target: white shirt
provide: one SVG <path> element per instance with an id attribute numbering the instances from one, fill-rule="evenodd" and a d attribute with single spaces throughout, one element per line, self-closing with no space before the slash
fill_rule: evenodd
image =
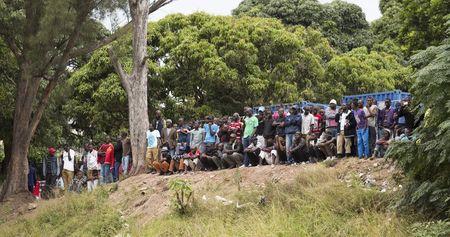
<path id="1" fill-rule="evenodd" d="M 156 148 L 158 144 L 158 140 L 161 137 L 159 131 L 155 129 L 155 130 L 152 131 L 148 130 L 147 133 L 147 142 L 148 148 Z"/>
<path id="2" fill-rule="evenodd" d="M 69 149 L 69 152 L 63 151 L 63 160 L 64 164 L 63 165 L 63 169 L 70 171 L 74 171 L 75 152 L 71 149 Z M 69 153 L 71 158 L 69 161 Z"/>
<path id="3" fill-rule="evenodd" d="M 305 116 L 304 114 L 300 115 L 302 116 L 302 128 L 301 130 L 302 134 L 309 134 L 309 133 L 311 130 L 311 126 L 314 125 L 315 121 L 315 120 L 314 116 L 310 113 L 309 114 Z"/>
<path id="4" fill-rule="evenodd" d="M 93 149 L 92 151 L 87 153 L 86 157 L 86 161 L 88 170 L 96 170 L 98 168 L 97 159 L 98 153 L 97 151 Z"/>
<path id="5" fill-rule="evenodd" d="M 339 122 L 340 122 L 340 131 L 344 131 L 345 126 L 347 121 L 346 121 L 348 114 L 349 116 L 350 111 L 349 110 L 346 112 L 342 112 L 342 114 L 341 114 Z"/>
<path id="6" fill-rule="evenodd" d="M 366 114 L 367 117 L 369 114 L 373 114 L 375 116 L 371 117 L 368 117 L 367 120 L 368 126 L 375 127 L 376 125 L 376 120 L 378 112 L 378 110 L 377 105 L 374 104 L 369 107 L 371 108 L 364 107 L 364 111 Z M 371 113 L 369 113 L 369 110 L 370 110 Z"/>

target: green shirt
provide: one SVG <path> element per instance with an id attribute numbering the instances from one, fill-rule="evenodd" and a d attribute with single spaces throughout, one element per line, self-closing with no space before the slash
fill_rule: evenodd
<path id="1" fill-rule="evenodd" d="M 246 117 L 244 121 L 245 122 L 245 126 L 243 138 L 245 138 L 251 136 L 258 125 L 258 120 L 255 115 L 251 117 Z"/>

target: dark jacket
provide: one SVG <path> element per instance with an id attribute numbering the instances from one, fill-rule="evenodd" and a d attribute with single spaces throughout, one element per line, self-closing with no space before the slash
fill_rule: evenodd
<path id="1" fill-rule="evenodd" d="M 297 132 L 301 130 L 301 126 L 302 118 L 300 114 L 295 114 L 297 115 L 290 114 L 292 115 L 287 116 L 285 120 L 285 134 L 294 134 Z"/>
<path id="2" fill-rule="evenodd" d="M 44 157 L 42 163 L 43 171 L 43 175 L 46 176 L 49 174 L 50 175 L 56 176 L 58 173 L 58 164 L 56 156 L 53 156 L 49 157 Z"/>
<path id="3" fill-rule="evenodd" d="M 348 125 L 344 128 L 344 136 L 348 137 L 355 136 L 356 136 L 356 124 L 357 124 L 353 111 L 349 111 L 351 112 L 347 115 L 346 120 L 348 121 Z M 340 132 L 340 126 L 341 128 L 340 119 L 342 113 L 338 113 L 337 115 L 336 113 L 335 121 L 337 122 L 338 126 L 338 132 Z"/>

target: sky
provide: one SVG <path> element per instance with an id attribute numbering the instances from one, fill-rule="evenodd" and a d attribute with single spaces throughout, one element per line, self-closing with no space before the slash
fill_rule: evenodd
<path id="1" fill-rule="evenodd" d="M 237 7 L 242 0 L 175 0 L 174 2 L 168 5 L 156 12 L 150 17 L 152 20 L 156 20 L 160 19 L 169 14 L 174 13 L 178 13 L 189 14 L 198 11 L 203 11 L 215 15 L 231 15 L 232 10 Z M 356 4 L 360 6 L 363 10 L 366 15 L 366 18 L 369 22 L 381 17 L 378 5 L 379 5 L 379 0 L 344 0 L 347 2 Z M 327 3 L 333 0 L 318 0 L 322 3 Z"/>
<path id="2" fill-rule="evenodd" d="M 172 3 L 160 9 L 154 13 L 150 15 L 150 20 L 155 21 L 161 19 L 170 14 L 177 13 L 190 14 L 195 12 L 202 11 L 214 15 L 231 15 L 231 11 L 237 7 L 242 0 L 175 0 Z M 370 22 L 381 17 L 381 13 L 378 6 L 379 4 L 379 0 L 343 0 L 350 3 L 358 4 L 361 7 L 366 16 L 366 20 Z M 120 16 L 119 25 L 126 23 L 126 19 Z M 318 0 L 322 3 L 327 3 L 333 0 Z M 109 28 L 107 22 L 104 24 Z"/>

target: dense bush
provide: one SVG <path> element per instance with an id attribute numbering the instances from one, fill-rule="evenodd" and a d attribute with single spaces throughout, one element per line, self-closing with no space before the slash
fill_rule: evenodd
<path id="1" fill-rule="evenodd" d="M 409 180 L 402 202 L 401 206 L 414 208 L 427 216 L 443 218 L 448 218 L 450 214 L 450 112 L 450 43 L 448 40 L 438 47 L 432 46 L 411 57 L 411 63 L 417 70 L 413 76 L 415 80 L 413 87 L 413 95 L 415 100 L 421 103 L 423 112 L 418 114 L 418 118 L 423 116 L 423 121 L 413 134 L 416 138 L 415 142 L 396 143 L 387 154 L 396 160 Z"/>

